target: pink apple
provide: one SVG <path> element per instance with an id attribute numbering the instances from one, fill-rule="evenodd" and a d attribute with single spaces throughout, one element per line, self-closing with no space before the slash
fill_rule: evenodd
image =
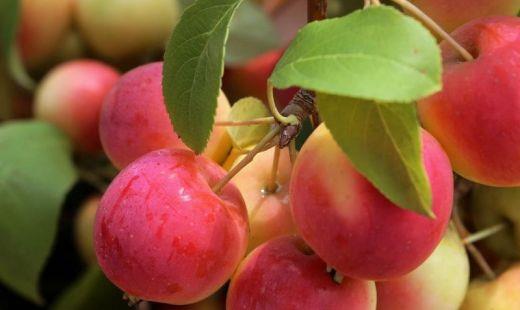
<path id="1" fill-rule="evenodd" d="M 106 64 L 92 60 L 74 60 L 60 65 L 49 72 L 38 87 L 35 97 L 34 113 L 36 118 L 42 119 L 51 122 L 68 134 L 78 150 L 93 153 L 101 150 L 98 128 L 101 108 L 104 98 L 119 78 L 118 72 Z"/>
<path id="2" fill-rule="evenodd" d="M 312 253 L 302 240 L 296 237 L 286 236 L 268 241 L 250 253 L 240 265 L 231 281 L 227 295 L 226 310 L 244 309 L 252 310 L 269 309 L 300 310 L 328 309 L 363 310 L 376 309 L 376 290 L 373 282 L 346 278 L 339 284 L 334 281 L 332 276 L 326 272 L 327 265 L 317 255 Z"/>
<path id="3" fill-rule="evenodd" d="M 293 215 L 300 234 L 314 251 L 328 264 L 347 276 L 360 279 L 381 280 L 399 277 L 413 270 L 426 260 L 440 242 L 451 215 L 453 194 L 453 179 L 449 160 L 437 141 L 425 131 L 421 131 L 422 156 L 432 192 L 434 219 L 396 206 L 383 195 L 364 177 L 355 168 L 334 140 L 327 128 L 322 124 L 312 134 L 305 143 L 297 158 L 291 178 L 290 193 Z"/>
<path id="4" fill-rule="evenodd" d="M 180 305 L 197 302 L 216 292 L 230 277 L 244 255 L 247 247 L 248 231 L 247 212 L 242 198 L 237 188 L 232 184 L 227 184 L 217 196 L 211 188 L 225 175 L 225 171 L 216 164 L 202 156 L 196 156 L 192 151 L 181 149 L 163 149 L 149 153 L 135 161 L 119 173 L 103 196 L 96 217 L 94 233 L 97 260 L 107 278 L 127 293 L 144 300 Z"/>
<path id="5" fill-rule="evenodd" d="M 520 74 L 520 18 L 503 16 L 486 18 L 472 21 L 457 30 L 451 35 L 476 57 L 474 61 L 462 61 L 459 55 L 445 41 L 441 44 L 444 62 L 443 90 L 418 103 L 419 114 L 424 126 L 441 144 L 446 151 L 456 172 L 469 180 L 487 185 L 504 187 L 520 185 L 520 126 Z"/>

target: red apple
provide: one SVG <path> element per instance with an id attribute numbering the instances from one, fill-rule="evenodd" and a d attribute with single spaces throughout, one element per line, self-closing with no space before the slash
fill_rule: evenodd
<path id="1" fill-rule="evenodd" d="M 165 106 L 162 90 L 162 62 L 156 62 L 138 67 L 124 74 L 105 99 L 101 113 L 100 130 L 101 142 L 106 153 L 116 167 L 123 168 L 137 158 L 151 151 L 163 148 L 175 148 L 182 147 L 187 148 L 175 132 Z M 223 161 L 231 148 L 231 140 L 224 126 L 216 126 L 213 130 L 204 154 L 218 163 Z M 225 96 L 221 91 L 218 101 L 216 120 L 226 120 L 230 111 L 230 105 Z"/>
<path id="2" fill-rule="evenodd" d="M 443 90 L 419 102 L 418 107 L 420 117 L 425 127 L 441 144 L 446 151 L 456 172 L 466 178 L 482 184 L 505 187 L 520 185 L 520 126 L 520 70 L 520 18 L 503 16 L 476 20 L 465 25 L 453 33 L 453 37 L 475 56 L 475 61 L 461 61 L 460 56 L 445 42 L 441 43 L 444 63 Z"/>
<path id="3" fill-rule="evenodd" d="M 118 72 L 106 64 L 92 60 L 74 60 L 60 65 L 49 72 L 39 86 L 36 92 L 34 110 L 35 117 L 51 122 L 66 132 L 72 140 L 78 150 L 91 153 L 99 151 L 101 147 L 98 129 L 101 108 L 104 98 L 119 78 Z"/>
<path id="4" fill-rule="evenodd" d="M 478 18 L 494 15 L 509 15 L 513 16 L 517 14 L 520 8 L 520 0 L 412 0 L 410 1 L 422 10 L 435 21 L 445 30 L 449 32 L 466 23 Z"/>
<path id="5" fill-rule="evenodd" d="M 94 233 L 96 254 L 99 264 L 107 277 L 116 285 L 129 294 L 144 300 L 173 304 L 188 304 L 202 300 L 217 291 L 230 277 L 245 253 L 247 246 L 248 233 L 247 212 L 242 198 L 237 188 L 230 183 L 217 195 L 210 189 L 225 175 L 225 171 L 216 164 L 202 156 L 196 156 L 192 151 L 181 149 L 163 149 L 149 153 L 135 161 L 119 173 L 103 196 L 96 216 Z"/>
<path id="6" fill-rule="evenodd" d="M 231 281 L 227 296 L 226 309 L 230 310 L 243 309 L 253 310 L 262 309 L 282 309 L 286 310 L 321 309 L 336 309 L 361 310 L 376 309 L 376 290 L 373 282 L 346 278 L 339 284 L 334 281 L 332 276 L 326 272 L 327 265 L 317 255 L 312 253 L 302 240 L 296 237 L 286 236 L 271 240 L 257 248 L 246 257 L 237 270 Z"/>
<path id="7" fill-rule="evenodd" d="M 274 69 L 276 64 L 283 54 L 284 50 L 274 50 L 265 53 L 250 60 L 246 63 L 242 65 L 232 66 L 227 66 L 223 79 L 223 89 L 229 97 L 231 101 L 236 101 L 244 97 L 253 96 L 267 103 L 267 81 L 269 77 Z M 297 91 L 296 87 L 283 90 L 275 90 L 275 99 L 278 109 L 281 110 L 287 105 Z"/>
<path id="8" fill-rule="evenodd" d="M 302 148 L 296 161 L 291 178 L 290 193 L 293 215 L 300 234 L 314 251 L 328 264 L 347 276 L 360 279 L 381 280 L 399 277 L 418 267 L 434 250 L 440 241 L 450 218 L 452 208 L 453 190 L 452 172 L 448 158 L 436 140 L 425 131 L 421 131 L 422 156 L 432 192 L 434 219 L 396 206 L 383 195 L 364 177 L 355 168 L 337 144 L 328 130 L 324 125 L 320 125 L 311 135 Z"/>
<path id="9" fill-rule="evenodd" d="M 21 5 L 19 32 L 17 38 L 17 42 L 23 61 L 30 69 L 41 65 L 45 62 L 50 59 L 54 52 L 58 50 L 61 41 L 71 26 L 72 14 L 72 0 L 48 0 L 44 1 L 38 0 L 22 0 Z"/>

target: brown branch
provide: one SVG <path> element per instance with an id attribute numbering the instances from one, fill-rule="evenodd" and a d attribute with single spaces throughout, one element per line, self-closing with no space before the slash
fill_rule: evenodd
<path id="1" fill-rule="evenodd" d="M 327 0 L 309 0 L 307 1 L 308 15 L 308 22 L 316 21 L 326 19 L 327 17 Z"/>

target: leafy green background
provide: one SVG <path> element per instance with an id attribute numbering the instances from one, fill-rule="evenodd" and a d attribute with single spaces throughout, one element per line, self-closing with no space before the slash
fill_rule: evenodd
<path id="1" fill-rule="evenodd" d="M 57 229 L 57 220 L 64 197 L 76 180 L 76 174 L 71 159 L 71 150 L 68 140 L 59 130 L 47 123 L 35 121 L 21 121 L 17 122 L 4 123 L 0 128 L 0 188 L 0 208 L 2 212 L 0 219 L 0 252 L 0 281 L 27 298 L 38 303 L 42 302 L 38 289 L 38 281 L 40 273 L 50 252 Z"/>

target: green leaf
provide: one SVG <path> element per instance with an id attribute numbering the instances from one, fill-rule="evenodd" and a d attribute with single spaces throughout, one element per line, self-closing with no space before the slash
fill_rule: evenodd
<path id="1" fill-rule="evenodd" d="M 357 11 L 344 17 L 310 23 L 300 31 L 275 68 L 270 78 L 271 83 L 278 88 L 296 86 L 330 94 L 387 102 L 410 102 L 433 93 L 441 89 L 441 62 L 440 51 L 433 36 L 417 21 L 388 6 L 380 6 Z"/>
<path id="2" fill-rule="evenodd" d="M 0 258 L 0 280 L 12 289 L 27 298 L 38 303 L 42 302 L 38 289 L 38 279 L 45 262 L 50 253 L 57 228 L 57 224 L 61 205 L 67 193 L 77 179 L 71 158 L 71 148 L 67 138 L 57 129 L 48 123 L 32 121 L 6 123 L 0 127 L 0 183 L 0 209 L 2 213 L 0 220 Z"/>
<path id="3" fill-rule="evenodd" d="M 129 308 L 122 299 L 122 292 L 108 281 L 101 271 L 98 266 L 92 266 L 82 277 L 61 295 L 55 303 L 51 307 L 52 310 L 67 310 L 71 309 L 78 310 L 103 309 L 110 309 L 114 310 L 119 309 L 124 310 Z"/>
<path id="4" fill-rule="evenodd" d="M 0 3 L 0 49 L 1 47 L 0 55 L 0 59 L 6 57 L 10 52 L 11 45 L 13 44 L 16 34 L 17 27 L 20 7 L 20 0 L 2 0 Z"/>
<path id="5" fill-rule="evenodd" d="M 416 114 L 415 104 L 403 104 L 379 103 L 364 100 L 317 93 L 317 99 L 320 115 L 336 141 L 357 169 L 363 175 L 384 195 L 391 201 L 400 207 L 433 217 L 431 208 L 432 200 L 430 186 L 422 160 L 420 142 L 420 129 Z"/>
<path id="6" fill-rule="evenodd" d="M 235 147 L 239 149 L 246 149 L 257 144 L 269 131 L 270 127 L 269 125 L 254 125 L 250 126 L 232 126 L 226 127 Z M 270 113 L 261 100 L 253 97 L 248 97 L 246 98 L 242 98 L 233 105 L 228 119 L 231 121 L 245 121 L 258 118 L 269 117 Z"/>
<path id="7" fill-rule="evenodd" d="M 175 28 L 166 49 L 163 73 L 163 91 L 167 108 L 176 132 L 181 138 L 185 144 L 198 153 L 202 152 L 206 145 L 213 126 L 217 102 L 224 66 L 224 46 L 227 39 L 232 16 L 242 0 L 198 0 L 184 11 L 180 21 Z"/>
<path id="8" fill-rule="evenodd" d="M 245 1 L 238 9 L 231 23 L 228 43 L 226 47 L 226 63 L 231 64 L 241 64 L 257 56 L 280 47 L 280 38 L 273 24 L 263 9 L 256 4 L 250 1 Z"/>

